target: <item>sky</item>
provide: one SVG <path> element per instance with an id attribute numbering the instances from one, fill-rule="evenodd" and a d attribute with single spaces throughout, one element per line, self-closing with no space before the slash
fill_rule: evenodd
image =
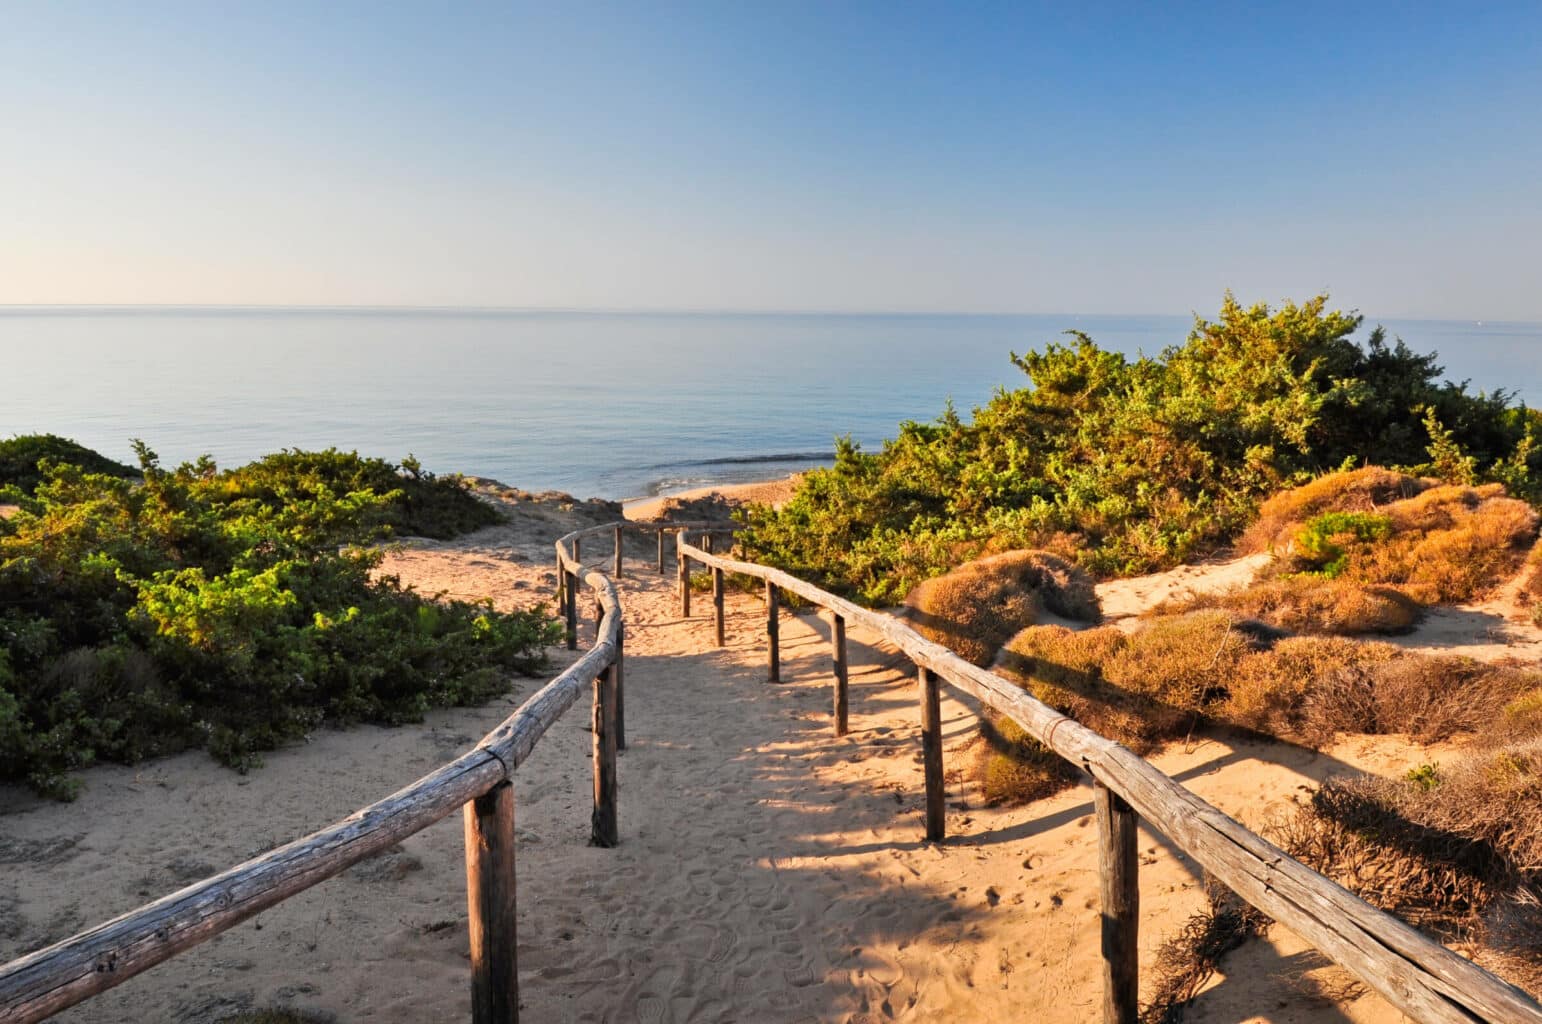
<path id="1" fill-rule="evenodd" d="M 1215 310 L 1225 288 L 1247 301 L 1302 299 L 1327 289 L 1337 304 L 1382 316 L 1542 321 L 1542 3 L 955 4 L 750 2 L 589 4 L 0 3 L 0 303 L 466 306 L 631 309 L 1155 313 Z"/>

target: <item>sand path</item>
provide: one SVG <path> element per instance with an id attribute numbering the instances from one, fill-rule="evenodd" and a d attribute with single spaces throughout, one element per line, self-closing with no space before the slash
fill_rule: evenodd
<path id="1" fill-rule="evenodd" d="M 564 717 L 518 773 L 520 976 L 527 1021 L 990 1021 L 1031 1015 L 1049 1024 L 1093 1019 L 1099 993 L 1096 857 L 1088 791 L 1080 788 L 1021 809 L 984 809 L 963 776 L 975 730 L 970 707 L 945 698 L 950 840 L 940 847 L 922 841 L 918 717 L 910 671 L 860 630 L 852 630 L 852 734 L 837 740 L 829 730 L 829 658 L 825 623 L 808 614 L 783 621 L 784 684 L 764 681 L 763 608 L 751 595 L 730 595 L 726 649 L 713 649 L 708 619 L 680 620 L 668 582 L 638 560 L 627 572 L 629 748 L 620 760 L 622 846 L 610 851 L 587 847 L 589 738 L 583 713 Z M 335 731 L 270 756 L 268 766 L 242 779 L 195 753 L 136 769 L 94 768 L 76 805 L 48 804 L 11 789 L 0 793 L 0 958 L 46 942 L 325 823 L 399 786 L 469 745 L 540 683 L 527 679 L 510 698 L 483 708 L 437 713 L 421 727 Z M 335 1021 L 465 1021 L 469 1011 L 460 821 L 454 816 L 378 858 L 59 1018 L 71 1021 L 215 1021 L 245 1006 L 295 1006 Z M 1276 744 L 1208 739 L 1160 755 L 1155 763 L 1248 824 L 1261 825 L 1323 776 L 1359 768 L 1395 772 L 1432 755 L 1385 740 L 1356 740 L 1321 755 Z M 1374 996 L 1336 1006 L 1300 997 L 1300 946 L 1278 928 L 1272 942 L 1249 949 L 1248 969 L 1217 983 L 1204 1002 L 1219 1021 L 1245 1005 L 1272 1021 L 1396 1020 Z M 538 587 L 543 569 L 509 550 L 495 527 L 430 561 L 409 553 L 392 567 L 441 590 L 441 573 L 504 595 Z M 1144 960 L 1201 904 L 1195 870 L 1156 836 L 1141 838 Z M 1329 968 L 1324 987 L 1344 981 Z"/>

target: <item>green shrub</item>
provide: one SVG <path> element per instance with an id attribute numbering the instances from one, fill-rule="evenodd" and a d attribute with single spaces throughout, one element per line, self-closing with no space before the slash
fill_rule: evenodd
<path id="1" fill-rule="evenodd" d="M 40 435 L 22 435 L 0 440 L 0 491 L 12 486 L 29 495 L 46 476 L 45 463 L 76 465 L 91 473 L 128 478 L 138 476 L 133 468 L 116 462 L 69 439 L 50 434 Z"/>
<path id="2" fill-rule="evenodd" d="M 1440 379 L 1439 365 L 1374 331 L 1363 345 L 1351 339 L 1362 319 L 1327 309 L 1325 295 L 1298 305 L 1244 307 L 1227 295 L 1217 321 L 1197 319 L 1187 341 L 1138 360 L 1103 350 L 1084 334 L 1012 360 L 1029 378 L 1028 387 L 1001 391 L 967 420 L 948 407 L 935 422 L 905 422 L 877 453 L 840 440 L 834 467 L 809 472 L 782 508 L 751 507 L 740 541 L 749 555 L 870 603 L 892 603 L 920 582 L 985 554 L 1027 548 L 1054 552 L 1101 576 L 1136 574 L 1172 566 L 1235 542 L 1258 514 L 1258 503 L 1281 488 L 1358 464 L 1425 465 L 1431 450 L 1450 473 L 1469 463 L 1479 478 L 1503 481 L 1514 493 L 1534 500 L 1542 489 L 1542 418 L 1499 392 L 1480 396 Z M 1358 482 L 1372 504 L 1341 511 L 1373 512 L 1385 471 L 1374 471 Z"/>
<path id="3" fill-rule="evenodd" d="M 1311 567 L 1307 570 L 1331 579 L 1336 578 L 1345 570 L 1349 560 L 1348 548 L 1353 544 L 1368 545 L 1385 539 L 1391 534 L 1391 522 L 1387 516 L 1352 512 L 1328 512 L 1309 520 L 1298 532 L 1295 539 L 1297 556 Z"/>
<path id="4" fill-rule="evenodd" d="M 44 477 L 14 515 L 0 525 L 0 778 L 25 780 L 42 792 L 68 796 L 70 772 L 98 760 L 131 762 L 191 747 L 205 747 L 223 762 L 243 769 L 256 763 L 259 753 L 324 724 L 415 721 L 429 707 L 484 699 L 506 686 L 506 673 L 539 668 L 558 628 L 542 608 L 501 615 L 488 604 L 425 600 L 390 577 L 372 578 L 381 555 L 358 547 L 400 526 L 442 532 L 484 521 L 479 502 L 457 483 L 412 470 L 404 481 L 389 464 L 338 453 L 286 453 L 222 474 L 207 459 L 167 471 L 140 445 L 142 484 L 62 463 L 44 463 Z"/>

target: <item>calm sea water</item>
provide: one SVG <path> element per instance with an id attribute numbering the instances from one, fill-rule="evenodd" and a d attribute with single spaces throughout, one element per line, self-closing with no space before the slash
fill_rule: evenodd
<path id="1" fill-rule="evenodd" d="M 1185 337 L 1191 318 L 1080 316 L 614 314 L 475 311 L 22 308 L 0 309 L 0 436 L 32 432 L 62 433 L 119 459 L 130 459 L 129 438 L 143 438 L 170 464 L 208 453 L 224 466 L 284 447 L 339 447 L 396 460 L 414 452 L 429 469 L 486 475 L 520 487 L 624 498 L 715 482 L 761 479 L 828 461 L 837 434 L 875 445 L 903 419 L 931 419 L 950 397 L 963 412 L 1022 380 L 1007 354 L 1040 347 L 1074 327 L 1110 348 L 1153 354 Z M 1504 388 L 1542 406 L 1542 324 L 1381 320 L 1417 351 L 1438 351 L 1448 376 L 1484 390 Z"/>

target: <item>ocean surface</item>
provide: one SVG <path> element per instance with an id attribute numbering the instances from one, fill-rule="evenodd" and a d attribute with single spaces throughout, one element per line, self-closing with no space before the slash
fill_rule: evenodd
<path id="1" fill-rule="evenodd" d="M 660 314 L 446 310 L 0 307 L 0 437 L 39 431 L 66 435 L 115 458 L 131 461 L 130 438 L 143 438 L 169 465 L 207 453 L 228 467 L 284 447 L 340 447 L 397 461 L 412 452 L 431 470 L 485 475 L 528 490 L 562 489 L 581 497 L 629 498 L 713 483 L 765 479 L 829 461 L 839 434 L 874 447 L 904 419 L 932 420 L 950 398 L 962 413 L 1023 380 L 1008 354 L 1041 347 L 1074 328 L 1121 352 L 1154 354 L 1185 339 L 1190 316 Z M 1449 377 L 1486 391 L 1502 388 L 1542 407 L 1542 323 L 1368 320 L 1422 352 L 1437 351 Z"/>

